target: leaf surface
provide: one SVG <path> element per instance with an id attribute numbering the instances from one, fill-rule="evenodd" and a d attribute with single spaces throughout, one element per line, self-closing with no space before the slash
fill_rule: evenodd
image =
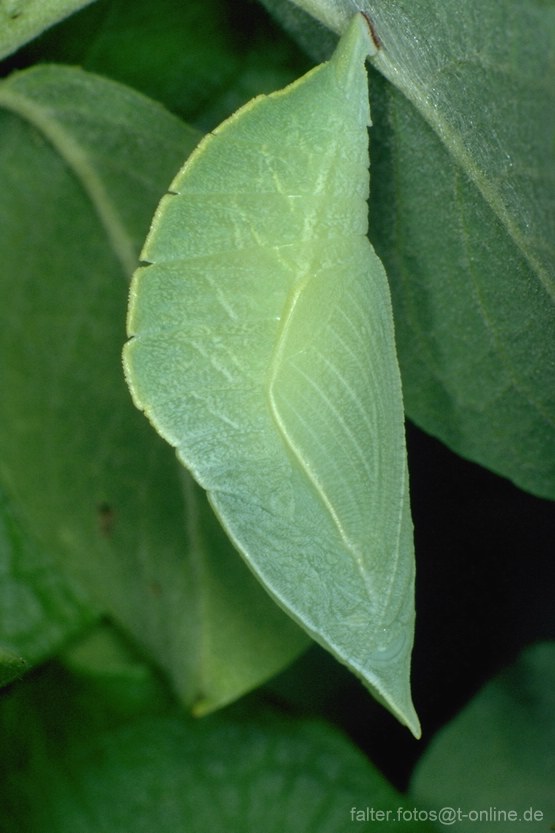
<path id="1" fill-rule="evenodd" d="M 126 84 L 144 93 L 203 130 L 211 128 L 255 95 L 285 86 L 311 65 L 276 25 L 269 25 L 266 12 L 254 3 L 229 4 L 226 0 L 190 0 L 186 3 L 177 3 L 173 0 L 136 0 L 131 4 L 125 0 L 97 0 L 92 4 L 42 36 L 39 42 L 28 46 L 22 57 L 31 62 L 61 62 L 82 67 Z"/>
<path id="2" fill-rule="evenodd" d="M 0 399 L 0 454 L 2 483 L 23 527 L 55 561 L 55 568 L 78 585 L 87 603 L 111 617 L 168 674 L 184 702 L 202 712 L 227 702 L 282 668 L 306 643 L 306 637 L 267 597 L 233 551 L 202 494 L 131 405 L 121 369 L 121 350 L 129 276 L 156 204 L 178 166 L 199 137 L 157 105 L 126 88 L 75 69 L 45 66 L 13 76 L 0 86 L 1 129 L 0 246 L 4 259 L 0 285 L 4 321 L 0 331 L 0 372 L 4 394 Z M 52 588 L 52 604 L 56 611 L 61 602 Z"/>
<path id="3" fill-rule="evenodd" d="M 5 657 L 0 662 L 7 669 L 4 681 L 8 683 L 11 671 L 15 677 L 27 667 L 42 661 L 56 653 L 63 645 L 94 621 L 95 611 L 77 585 L 66 575 L 61 574 L 54 558 L 33 540 L 4 493 L 0 492 L 0 651 Z"/>
<path id="4" fill-rule="evenodd" d="M 524 651 L 514 664 L 486 685 L 460 714 L 442 730 L 425 752 L 416 769 L 411 786 L 411 793 L 422 806 L 439 808 L 446 805 L 461 809 L 463 815 L 450 828 L 461 833 L 504 833 L 509 829 L 519 833 L 547 829 L 555 815 L 555 794 L 552 786 L 555 766 L 555 643 L 538 643 Z M 513 811 L 518 815 L 512 818 L 499 815 L 472 817 L 472 812 L 491 809 L 508 812 Z M 532 818 L 526 815 L 531 809 L 538 814 Z"/>
<path id="5" fill-rule="evenodd" d="M 385 3 L 366 0 L 359 6 L 371 16 L 382 47 L 371 61 L 391 84 L 374 85 L 373 178 L 370 234 L 391 280 L 399 355 L 407 413 L 418 424 L 462 454 L 513 480 L 516 484 L 540 496 L 555 498 L 555 247 L 555 180 L 555 7 L 552 2 L 511 0 L 471 0 L 462 4 L 454 0 Z M 294 0 L 298 6 L 339 32 L 351 13 L 351 4 L 322 0 Z M 273 10 L 286 18 L 291 3 L 272 0 Z M 315 28 L 311 42 L 317 52 L 322 35 Z"/>
<path id="6" fill-rule="evenodd" d="M 0 646 L 0 687 L 6 685 L 23 674 L 27 667 L 27 664 L 23 658 L 14 653 L 10 650 Z"/>
<path id="7" fill-rule="evenodd" d="M 132 286 L 125 363 L 133 397 L 202 485 L 233 540 L 273 596 L 316 639 L 352 668 L 405 724 L 418 733 L 418 722 L 410 699 L 409 670 L 413 628 L 413 558 L 401 391 L 386 274 L 366 238 L 368 181 L 368 95 L 364 57 L 373 47 L 365 19 L 356 15 L 331 63 L 322 65 L 284 91 L 254 100 L 206 138 L 175 180 L 160 205 L 141 258 L 151 264 L 137 271 Z"/>
<path id="8" fill-rule="evenodd" d="M 402 797 L 346 738 L 324 722 L 288 718 L 252 702 L 248 713 L 236 708 L 196 721 L 154 703 L 133 718 L 118 719 L 117 711 L 91 687 L 50 673 L 34 686 L 16 691 L 0 705 L 0 728 L 6 740 L 2 762 L 5 774 L 0 783 L 0 800 L 6 812 L 2 833 L 127 833 L 132 830 L 141 833 L 210 833 L 221 830 L 249 833 L 347 833 L 368 823 L 354 825 L 352 809 L 365 815 L 367 808 L 376 814 L 381 826 L 393 833 L 404 833 L 408 822 L 398 819 L 399 809 L 413 810 Z M 431 833 L 431 826 L 415 819 L 409 826 L 414 833 Z M 60 681 L 63 685 L 56 702 L 52 702 L 52 690 Z"/>
<path id="9" fill-rule="evenodd" d="M 44 30 L 66 17 L 75 11 L 89 4 L 93 0 L 0 0 L 0 58 L 4 57 L 17 49 L 23 44 L 40 34 Z"/>

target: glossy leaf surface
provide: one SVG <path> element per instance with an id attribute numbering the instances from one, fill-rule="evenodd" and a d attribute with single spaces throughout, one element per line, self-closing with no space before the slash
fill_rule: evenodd
<path id="1" fill-rule="evenodd" d="M 403 411 L 386 274 L 367 240 L 368 152 L 368 89 L 364 59 L 374 48 L 365 18 L 355 15 L 333 58 L 278 94 L 253 100 L 201 143 L 160 204 L 141 258 L 150 264 L 136 273 L 132 287 L 125 362 L 132 395 L 205 489 L 231 537 L 269 591 L 308 632 L 354 670 L 389 708 L 416 733 L 419 725 L 409 695 L 409 669 L 413 627 L 413 550 L 404 441 Z"/>

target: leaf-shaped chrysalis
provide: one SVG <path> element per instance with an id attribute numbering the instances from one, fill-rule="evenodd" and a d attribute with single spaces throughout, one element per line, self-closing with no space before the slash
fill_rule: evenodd
<path id="1" fill-rule="evenodd" d="M 367 238 L 369 104 L 365 57 L 376 50 L 366 20 L 355 15 L 331 59 L 282 91 L 254 99 L 205 138 L 187 161 L 158 207 L 141 259 L 150 264 L 137 270 L 132 283 L 125 362 L 126 374 L 135 401 L 205 489 L 228 534 L 269 593 L 308 633 L 360 676 L 378 698 L 417 735 L 420 727 L 410 697 L 409 674 L 414 622 L 412 529 L 409 504 L 401 385 L 395 350 L 391 305 L 385 273 Z"/>

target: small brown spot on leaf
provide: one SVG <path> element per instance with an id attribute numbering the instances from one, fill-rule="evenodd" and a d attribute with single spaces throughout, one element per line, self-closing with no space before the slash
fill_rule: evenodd
<path id="1" fill-rule="evenodd" d="M 108 538 L 112 535 L 115 522 L 115 512 L 108 502 L 101 502 L 97 508 L 98 527 L 101 535 Z"/>

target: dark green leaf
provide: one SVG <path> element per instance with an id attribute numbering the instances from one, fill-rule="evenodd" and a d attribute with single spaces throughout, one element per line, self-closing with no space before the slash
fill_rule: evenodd
<path id="1" fill-rule="evenodd" d="M 98 0 L 93 5 L 72 17 L 31 45 L 18 57 L 20 61 L 50 61 L 78 64 L 86 69 L 128 84 L 162 103 L 174 112 L 208 130 L 254 95 L 276 89 L 291 81 L 307 67 L 305 59 L 277 26 L 272 26 L 265 11 L 248 0 L 231 4 L 226 0 L 159 0 L 155 4 L 149 0 Z"/>
<path id="2" fill-rule="evenodd" d="M 0 58 L 13 52 L 23 44 L 78 9 L 89 4 L 92 0 L 0 0 Z"/>
<path id="3" fill-rule="evenodd" d="M 127 720 L 134 716 L 153 709 L 154 704 L 165 706 L 170 702 L 169 692 L 151 664 L 147 663 L 113 626 L 102 622 L 80 640 L 69 647 L 61 654 L 60 659 L 71 672 L 86 693 L 86 702 L 90 710 L 94 713 L 97 707 L 95 702 L 106 702 L 114 716 Z M 63 676 L 58 683 L 63 686 Z"/>
<path id="4" fill-rule="evenodd" d="M 101 699 L 91 700 L 88 688 L 52 673 L 27 688 L 19 687 L 0 707 L 0 731 L 6 742 L 0 793 L 3 810 L 2 833 L 180 833 L 210 833 L 226 831 L 248 833 L 352 833 L 353 829 L 368 829 L 370 813 L 388 833 L 431 833 L 429 825 L 413 819 L 410 824 L 397 818 L 401 810 L 413 814 L 413 809 L 345 738 L 321 722 L 285 718 L 252 702 L 247 720 L 243 710 L 231 709 L 226 714 L 193 721 L 153 703 L 152 713 L 121 722 Z M 60 695 L 53 701 L 52 690 L 56 685 Z"/>
<path id="5" fill-rule="evenodd" d="M 23 674 L 28 667 L 26 661 L 21 657 L 14 653 L 10 650 L 0 646 L 0 687 L 4 686 Z"/>
<path id="6" fill-rule="evenodd" d="M 0 645 L 6 657 L 0 661 L 6 669 L 8 679 L 12 668 L 14 677 L 29 664 L 35 664 L 54 654 L 65 642 L 92 622 L 93 611 L 69 576 L 61 574 L 54 559 L 25 532 L 14 510 L 3 493 L 0 493 Z"/>
<path id="7" fill-rule="evenodd" d="M 449 828 L 458 833 L 529 833 L 546 830 L 555 818 L 554 774 L 555 770 L 555 643 L 545 643 L 529 648 L 516 663 L 487 685 L 460 714 L 440 732 L 424 755 L 414 775 L 411 792 L 421 805 L 428 808 L 450 806 L 464 814 Z M 493 811 L 516 812 L 517 818 L 512 818 Z"/>

